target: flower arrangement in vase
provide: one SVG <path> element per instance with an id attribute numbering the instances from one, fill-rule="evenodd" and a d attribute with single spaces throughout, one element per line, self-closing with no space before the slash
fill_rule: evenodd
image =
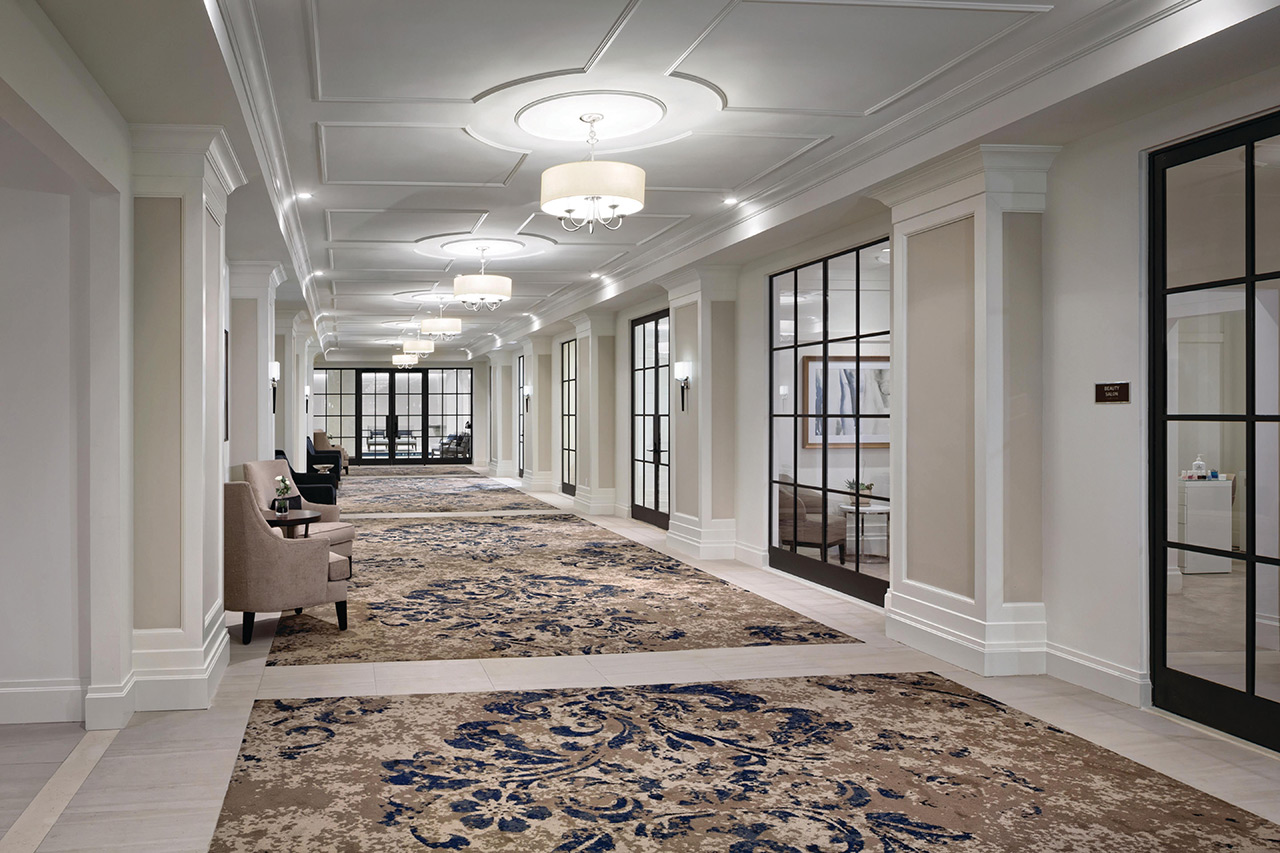
<path id="1" fill-rule="evenodd" d="M 869 496 L 873 489 L 875 483 L 865 483 L 851 479 L 845 480 L 846 489 L 859 494 L 859 505 L 866 506 L 870 504 Z"/>
<path id="2" fill-rule="evenodd" d="M 275 477 L 275 483 L 276 497 L 273 502 L 273 507 L 277 515 L 281 516 L 286 515 L 290 511 L 289 502 L 287 497 L 293 486 L 288 479 L 282 475 Z"/>

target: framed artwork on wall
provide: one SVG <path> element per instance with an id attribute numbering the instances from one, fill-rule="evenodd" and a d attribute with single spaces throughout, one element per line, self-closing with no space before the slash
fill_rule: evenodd
<path id="1" fill-rule="evenodd" d="M 887 448 L 889 444 L 889 418 L 867 416 L 888 415 L 890 411 L 890 359 L 886 356 L 832 356 L 827 358 L 824 371 L 822 356 L 804 356 L 802 360 L 802 378 L 804 390 L 802 415 L 828 415 L 824 418 L 806 416 L 803 447 L 810 449 L 822 447 L 824 431 L 828 433 L 828 447 L 840 447 Z M 855 417 L 855 410 L 863 416 Z"/>

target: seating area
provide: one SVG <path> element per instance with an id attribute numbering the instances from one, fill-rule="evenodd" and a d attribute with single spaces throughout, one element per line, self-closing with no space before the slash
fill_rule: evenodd
<path id="1" fill-rule="evenodd" d="M 341 471 L 344 474 L 349 473 L 350 468 L 348 451 L 342 446 L 332 444 L 328 435 L 324 430 L 315 430 L 313 433 L 313 443 L 315 450 L 323 452 L 339 452 Z"/>
<path id="2" fill-rule="evenodd" d="M 355 535 L 354 525 L 341 521 L 336 499 L 336 483 L 301 484 L 283 453 L 278 459 L 243 463 L 244 481 L 224 484 L 225 514 L 225 608 L 243 613 L 242 643 L 251 642 L 255 614 L 335 603 L 340 628 L 346 630 L 346 588 L 352 573 L 352 552 Z M 280 518 L 274 507 L 278 477 L 284 477 L 291 486 L 285 496 L 292 518 Z M 334 499 L 321 501 L 307 498 L 316 496 Z"/>

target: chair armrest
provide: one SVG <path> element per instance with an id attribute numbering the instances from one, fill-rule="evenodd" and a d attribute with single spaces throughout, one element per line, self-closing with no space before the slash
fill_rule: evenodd
<path id="1" fill-rule="evenodd" d="M 332 487 L 336 490 L 338 483 L 338 479 L 332 473 L 328 474 L 317 472 L 303 473 L 305 472 L 295 472 L 293 475 L 294 480 L 299 486 L 304 485 L 326 485 Z"/>

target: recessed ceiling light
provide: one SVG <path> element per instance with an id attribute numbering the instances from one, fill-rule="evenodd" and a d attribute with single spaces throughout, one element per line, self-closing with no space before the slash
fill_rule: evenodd
<path id="1" fill-rule="evenodd" d="M 601 276 L 601 274 L 597 272 L 593 272 L 589 274 L 592 279 L 599 279 Z"/>
<path id="2" fill-rule="evenodd" d="M 738 199 L 734 197 L 726 197 L 723 201 L 724 204 L 728 206 L 736 205 L 738 203 Z"/>
<path id="3" fill-rule="evenodd" d="M 303 200 L 308 200 L 312 198 L 313 194 L 309 192 L 301 192 L 296 194 L 296 198 Z"/>
<path id="4" fill-rule="evenodd" d="M 315 277 L 322 277 L 325 275 L 325 271 L 321 270 L 317 270 L 313 273 Z"/>

